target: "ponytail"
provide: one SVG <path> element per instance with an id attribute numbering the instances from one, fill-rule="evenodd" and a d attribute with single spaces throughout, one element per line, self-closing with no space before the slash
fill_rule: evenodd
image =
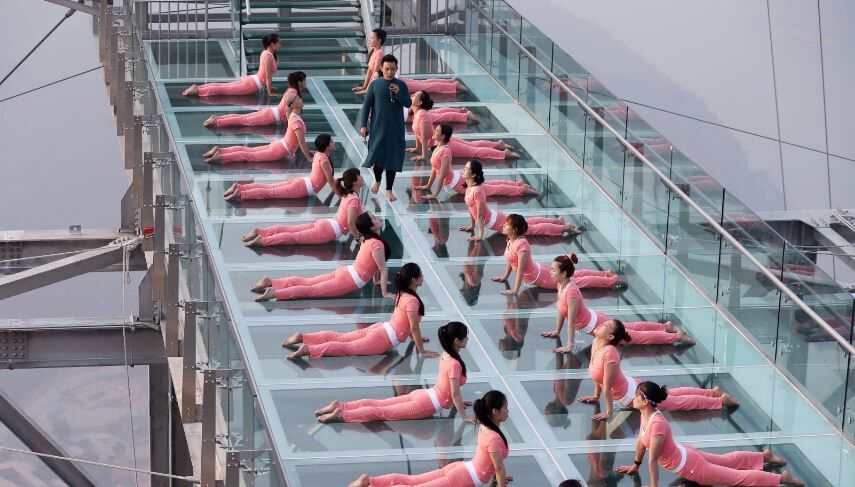
<path id="1" fill-rule="evenodd" d="M 578 256 L 574 253 L 567 255 L 559 255 L 553 261 L 559 264 L 559 270 L 564 273 L 569 277 L 573 276 L 575 272 L 575 266 L 574 264 L 578 263 Z"/>
<path id="2" fill-rule="evenodd" d="M 492 419 L 490 415 L 491 411 L 500 409 L 507 404 L 507 398 L 502 392 L 495 390 L 491 390 L 484 395 L 483 398 L 476 400 L 473 405 L 474 412 L 479 422 L 488 428 L 499 434 L 507 448 L 508 445 L 507 439 L 497 424 Z"/>
<path id="3" fill-rule="evenodd" d="M 356 217 L 356 225 L 355 225 L 358 232 L 363 236 L 365 240 L 372 239 L 377 239 L 383 244 L 385 260 L 388 261 L 391 255 L 391 247 L 383 238 L 372 229 L 373 222 L 372 221 L 372 214 L 366 211 Z"/>
<path id="4" fill-rule="evenodd" d="M 458 351 L 454 347 L 454 341 L 458 339 L 462 340 L 466 338 L 468 334 L 468 329 L 463 323 L 456 321 L 452 321 L 440 327 L 438 331 L 438 337 L 441 346 L 446 353 L 454 359 L 458 361 L 461 366 L 463 376 L 467 376 L 467 368 Z"/>
<path id="5" fill-rule="evenodd" d="M 424 316 L 425 312 L 424 303 L 418 294 L 410 288 L 410 283 L 414 280 L 419 278 L 422 274 L 420 267 L 416 263 L 410 262 L 405 264 L 394 276 L 394 283 L 398 291 L 396 301 L 396 305 L 402 294 L 405 293 L 413 296 L 418 300 L 419 306 L 418 312 L 420 316 Z"/>
<path id="6" fill-rule="evenodd" d="M 355 194 L 353 187 L 360 175 L 360 172 L 358 168 L 349 168 L 342 173 L 342 176 L 336 179 L 335 189 L 337 194 L 342 198 L 350 194 Z"/>

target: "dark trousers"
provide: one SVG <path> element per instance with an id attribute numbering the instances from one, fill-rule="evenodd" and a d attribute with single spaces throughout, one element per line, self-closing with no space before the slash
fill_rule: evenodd
<path id="1" fill-rule="evenodd" d="M 386 190 L 391 191 L 393 186 L 394 180 L 397 173 L 394 171 L 386 170 Z M 375 164 L 373 167 L 374 177 L 375 175 L 375 181 L 379 183 L 381 181 L 383 173 L 383 169 Z"/>

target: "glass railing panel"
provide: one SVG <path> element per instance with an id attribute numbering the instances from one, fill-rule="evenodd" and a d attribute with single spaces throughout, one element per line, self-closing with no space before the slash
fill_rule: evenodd
<path id="1" fill-rule="evenodd" d="M 671 191 L 662 179 L 649 170 L 633 153 L 627 151 L 623 180 L 622 206 L 624 210 L 634 216 L 639 223 L 647 230 L 660 249 L 664 250 L 666 245 L 669 207 L 673 199 Z M 631 145 L 638 145 L 642 142 L 630 133 L 627 140 Z M 667 173 L 667 167 L 660 167 L 660 170 Z"/>
<path id="2" fill-rule="evenodd" d="M 701 290 L 708 296 L 715 299 L 718 287 L 720 251 L 720 240 L 717 234 L 702 216 L 683 199 L 669 196 L 668 217 L 665 230 L 666 235 L 665 242 L 667 254 L 677 261 Z"/>
<path id="3" fill-rule="evenodd" d="M 549 120 L 552 96 L 556 88 L 553 84 L 552 79 L 534 62 L 530 56 L 523 56 L 520 61 L 520 73 L 518 98 L 522 104 L 526 107 L 542 126 L 549 127 Z M 549 65 L 548 59 L 544 64 Z M 540 62 L 545 62 L 542 58 Z"/>
<path id="4" fill-rule="evenodd" d="M 492 59 L 489 65 L 491 74 L 508 90 L 513 97 L 518 97 L 520 85 L 520 72 L 522 60 L 524 54 L 516 45 L 508 40 L 507 36 L 497 29 L 494 29 L 491 37 L 492 55 Z"/>
<path id="5" fill-rule="evenodd" d="M 550 118 L 549 130 L 556 140 L 575 156 L 577 162 L 582 163 L 585 151 L 586 143 L 585 133 L 588 125 L 593 123 L 585 111 L 575 99 L 567 91 L 553 86 L 550 105 Z M 573 93 L 583 100 L 587 97 L 584 90 L 570 87 Z"/>
<path id="6" fill-rule="evenodd" d="M 466 14 L 466 23 L 464 27 L 465 36 L 463 37 L 463 41 L 468 50 L 472 54 L 485 66 L 489 66 L 492 58 L 492 50 L 491 45 L 493 38 L 492 36 L 493 26 L 486 17 L 482 15 L 479 9 L 483 9 L 488 13 L 492 11 L 493 3 L 492 1 L 483 0 L 478 2 L 469 2 Z"/>
<path id="7" fill-rule="evenodd" d="M 583 161 L 583 165 L 587 172 L 598 181 L 612 198 L 619 203 L 622 201 L 624 171 L 626 163 L 626 153 L 620 142 L 612 132 L 595 119 L 590 118 L 585 127 L 585 143 Z M 586 102 L 606 123 L 617 129 L 620 136 L 626 136 L 624 121 L 608 109 L 616 104 L 617 100 L 601 96 L 597 97 L 588 94 Z"/>

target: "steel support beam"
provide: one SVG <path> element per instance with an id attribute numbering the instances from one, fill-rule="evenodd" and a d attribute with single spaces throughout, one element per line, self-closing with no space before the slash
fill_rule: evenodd
<path id="1" fill-rule="evenodd" d="M 59 259 L 63 255 L 55 255 L 69 252 L 75 252 L 94 249 L 102 247 L 119 238 L 133 236 L 133 234 L 117 229 L 98 228 L 94 229 L 83 229 L 78 226 L 73 226 L 68 229 L 42 230 L 20 230 L 0 231 L 0 262 L 0 273 L 13 273 L 43 265 Z M 136 249 L 131 253 L 131 270 L 144 270 L 146 267 L 144 255 L 140 249 Z M 115 266 L 98 270 L 111 271 L 121 269 Z"/>
<path id="2" fill-rule="evenodd" d="M 0 391 L 0 421 L 32 451 L 59 456 L 68 456 L 28 415 L 22 411 Z M 79 486 L 95 486 L 94 481 L 81 469 L 73 462 L 44 457 L 39 457 L 56 475 L 68 485 Z"/>
<path id="3" fill-rule="evenodd" d="M 118 245 L 89 250 L 11 275 L 0 277 L 0 300 L 4 299 L 103 268 L 122 261 L 123 247 Z"/>
<path id="4" fill-rule="evenodd" d="M 149 398 L 150 436 L 150 467 L 153 472 L 173 474 L 172 468 L 173 446 L 171 435 L 172 410 L 171 405 L 172 397 L 168 364 L 149 365 Z M 170 480 L 163 477 L 151 476 L 151 487 L 168 487 Z"/>
<path id="5" fill-rule="evenodd" d="M 68 0 L 45 0 L 45 1 L 71 9 L 95 16 L 100 16 L 100 3 L 93 0 L 93 6 L 84 5 L 83 0 L 76 1 Z"/>
<path id="6" fill-rule="evenodd" d="M 202 421 L 202 440 L 201 463 L 201 486 L 206 487 L 216 487 L 217 483 L 217 427 L 217 413 L 219 409 L 217 398 L 217 390 L 222 380 L 228 381 L 233 370 L 227 369 L 209 369 L 203 371 L 203 393 L 202 406 L 203 410 Z"/>

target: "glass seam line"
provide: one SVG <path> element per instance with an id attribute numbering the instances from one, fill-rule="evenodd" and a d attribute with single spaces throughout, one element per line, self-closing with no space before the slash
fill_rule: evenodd
<path id="1" fill-rule="evenodd" d="M 775 369 L 779 371 L 783 380 L 787 382 L 806 403 L 840 436 L 844 437 L 848 443 L 855 446 L 855 442 L 851 441 L 842 429 L 838 428 L 824 412 L 820 410 L 790 378 L 781 367 L 763 352 L 746 334 L 742 327 L 737 325 L 726 312 L 703 291 L 697 285 L 683 270 L 681 266 L 673 265 L 673 258 L 667 254 L 660 254 L 672 263 L 673 267 L 681 274 L 712 308 L 716 310 L 721 317 L 757 352 L 759 356 Z M 611 198 L 605 191 L 586 171 L 585 174 L 595 187 L 604 195 L 611 200 Z M 639 225 L 637 221 L 628 214 L 623 212 L 628 216 L 627 220 L 646 236 L 646 232 Z M 578 164 L 577 158 L 559 143 L 560 148 Z M 500 82 L 499 87 L 510 96 L 511 95 Z M 554 140 L 551 133 L 547 132 L 548 136 Z M 530 112 L 524 105 L 519 105 Z M 475 58 L 479 65 L 481 60 Z"/>
<path id="2" fill-rule="evenodd" d="M 505 386 L 507 393 L 520 405 L 522 404 L 516 396 L 508 383 L 498 369 L 485 348 L 475 333 L 470 333 L 480 348 L 501 383 Z M 520 413 L 526 420 L 542 446 L 543 450 L 553 463 L 563 477 L 566 477 L 566 473 L 550 450 L 542 436 L 526 413 L 521 410 Z M 394 213 L 396 217 L 401 223 L 401 230 L 407 233 L 412 242 L 417 242 L 405 221 L 391 202 L 387 202 L 388 208 Z M 443 291 L 462 320 L 468 322 L 466 317 L 440 279 L 440 283 Z M 356 150 L 358 154 L 362 155 L 361 147 L 354 144 L 352 139 L 349 134 L 348 126 L 344 125 L 333 109 L 332 113 L 336 120 L 347 135 L 348 139 Z M 423 262 L 428 265 L 436 277 L 439 278 L 439 274 L 432 263 L 424 253 L 422 247 L 417 244 L 418 252 L 422 256 Z M 328 104 L 329 108 L 333 108 L 329 103 L 325 96 L 321 93 L 324 102 Z M 493 76 L 488 73 L 491 78 Z"/>
<path id="3" fill-rule="evenodd" d="M 547 68 L 522 45 L 492 19 L 486 17 L 481 7 L 476 7 L 486 19 L 498 30 L 509 39 L 534 62 L 560 87 L 573 97 L 588 114 L 604 127 L 610 131 L 626 150 L 632 153 L 637 159 L 641 161 L 675 193 L 696 211 L 724 238 L 736 249 L 738 250 L 752 263 L 784 294 L 817 323 L 845 349 L 850 355 L 855 355 L 855 347 L 847 341 L 811 308 L 804 303 L 790 288 L 785 285 L 725 229 L 672 181 L 649 161 L 640 151 L 633 146 L 616 130 L 601 117 L 566 84 Z"/>

